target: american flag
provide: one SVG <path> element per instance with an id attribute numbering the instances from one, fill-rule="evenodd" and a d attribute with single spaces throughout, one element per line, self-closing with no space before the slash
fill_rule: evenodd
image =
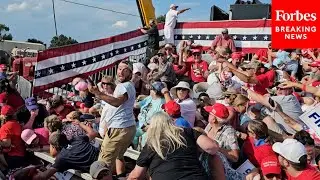
<path id="1" fill-rule="evenodd" d="M 147 35 L 142 34 L 139 30 L 138 30 L 103 39 L 82 43 L 59 48 L 49 49 L 39 53 L 37 61 L 33 90 L 33 94 L 71 82 L 73 78 L 80 75 L 87 76 L 108 68 L 112 66 L 121 60 L 133 57 L 143 57 L 146 51 L 147 41 Z M 210 46 L 215 37 L 221 33 L 222 28 L 228 28 L 230 34 L 235 41 L 236 47 L 243 51 L 252 53 L 261 48 L 266 48 L 271 39 L 271 25 L 270 20 L 244 20 L 240 21 L 228 21 L 206 22 L 198 22 L 178 23 L 175 32 L 175 42 L 176 46 L 181 41 L 191 38 L 195 39 L 195 43 L 205 46 Z M 159 24 L 159 32 L 162 39 L 164 39 L 163 34 L 163 25 Z M 162 40 L 159 44 L 164 45 Z"/>

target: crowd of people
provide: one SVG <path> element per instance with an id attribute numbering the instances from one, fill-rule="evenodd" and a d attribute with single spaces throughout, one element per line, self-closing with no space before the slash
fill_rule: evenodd
<path id="1" fill-rule="evenodd" d="M 251 57 L 236 49 L 233 39 L 229 37 L 227 28 L 222 30 L 221 35 L 217 36 L 208 50 L 190 40 L 182 41 L 177 47 L 171 42 L 162 47 L 156 46 L 158 33 L 154 21 L 150 21 L 151 28 L 140 29 L 144 33 L 149 34 L 148 58 L 143 62 L 133 63 L 125 59 L 118 63 L 116 77 L 106 75 L 98 82 L 78 77 L 72 81 L 73 91 L 66 98 L 55 94 L 49 99 L 45 100 L 34 97 L 23 99 L 17 91 L 5 65 L 0 65 L 0 104 L 1 108 L 0 147 L 0 179 L 31 180 L 48 180 L 71 169 L 89 173 L 93 179 L 103 180 L 120 179 L 151 179 L 155 180 L 172 179 L 260 180 L 300 180 L 309 179 L 320 180 L 320 139 L 314 129 L 308 127 L 300 116 L 319 104 L 320 90 L 320 49 L 273 49 L 271 45 L 258 51 Z M 125 153 L 129 147 L 138 150 L 140 154 L 132 171 L 126 169 Z M 32 152 L 46 152 L 55 158 L 54 163 L 47 165 L 35 158 Z M 172 13 L 175 17 L 188 9 L 176 12 L 178 7 L 171 4 Z M 244 173 L 238 169 L 245 164 L 251 165 Z M 172 32 L 169 29 L 167 41 L 172 41 Z"/>

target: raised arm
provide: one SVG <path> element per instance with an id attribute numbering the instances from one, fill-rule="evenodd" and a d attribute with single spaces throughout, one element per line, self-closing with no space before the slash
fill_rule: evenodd
<path id="1" fill-rule="evenodd" d="M 246 92 L 247 90 L 248 96 L 249 97 L 253 100 L 257 102 L 262 104 L 263 105 L 267 107 L 270 107 L 270 105 L 268 101 L 268 98 L 259 94 L 244 86 L 242 86 L 242 90 L 243 88 Z"/>
<path id="2" fill-rule="evenodd" d="M 192 9 L 190 8 L 185 8 L 187 9 L 183 9 L 179 11 L 178 10 L 178 14 L 184 13 L 186 11 Z"/>
<path id="3" fill-rule="evenodd" d="M 115 97 L 107 95 L 99 91 L 99 90 L 96 86 L 88 85 L 88 88 L 91 93 L 92 93 L 98 98 L 104 101 L 113 106 L 118 107 L 124 103 L 128 98 L 128 94 L 127 93 L 123 93 L 125 94 L 118 96 L 120 97 Z"/>
<path id="4" fill-rule="evenodd" d="M 281 84 L 286 88 L 287 88 L 293 87 L 301 89 L 306 92 L 311 93 L 316 96 L 320 97 L 320 89 L 316 87 L 310 86 L 304 85 L 306 84 L 297 83 L 289 81 L 287 81 Z"/>

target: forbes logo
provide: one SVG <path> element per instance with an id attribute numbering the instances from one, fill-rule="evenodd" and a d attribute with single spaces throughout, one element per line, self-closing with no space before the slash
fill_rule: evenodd
<path id="1" fill-rule="evenodd" d="M 276 14 L 276 18 L 275 21 L 315 21 L 317 20 L 317 16 L 316 13 L 300 13 L 299 10 L 297 10 L 293 13 L 287 13 L 283 10 L 275 10 Z"/>

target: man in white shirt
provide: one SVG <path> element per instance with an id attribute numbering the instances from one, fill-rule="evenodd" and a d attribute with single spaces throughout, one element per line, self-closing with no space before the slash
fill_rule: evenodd
<path id="1" fill-rule="evenodd" d="M 190 8 L 180 10 L 179 12 L 177 9 L 179 7 L 174 4 L 172 4 L 170 5 L 170 9 L 167 13 L 166 16 L 164 29 L 165 43 L 168 44 L 174 44 L 174 30 L 177 22 L 178 14 L 180 14 L 190 9 Z"/>
<path id="2" fill-rule="evenodd" d="M 89 89 L 91 93 L 95 94 L 95 96 L 109 104 L 109 105 L 114 107 L 108 109 L 108 116 L 104 116 L 103 119 L 107 124 L 107 130 L 102 144 L 99 156 L 99 161 L 104 161 L 109 167 L 113 167 L 116 163 L 116 172 L 119 177 L 125 176 L 125 167 L 124 154 L 131 143 L 135 135 L 136 129 L 135 124 L 135 119 L 133 113 L 133 109 L 135 101 L 136 95 L 135 87 L 131 81 L 132 78 L 133 64 L 127 61 L 121 61 L 118 66 L 117 73 L 117 77 L 118 83 L 114 91 L 113 96 L 100 92 L 98 88 L 91 85 L 89 85 Z"/>

